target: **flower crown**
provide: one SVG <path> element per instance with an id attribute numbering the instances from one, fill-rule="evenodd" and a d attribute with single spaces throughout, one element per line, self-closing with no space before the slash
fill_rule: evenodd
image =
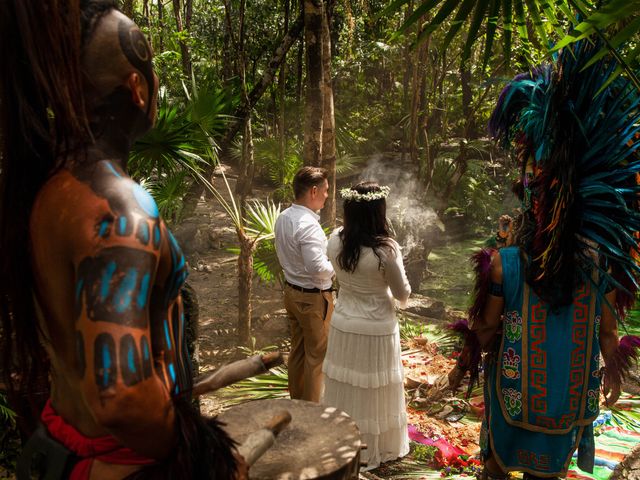
<path id="1" fill-rule="evenodd" d="M 375 191 L 366 193 L 360 193 L 350 188 L 344 188 L 340 190 L 340 195 L 342 199 L 350 201 L 357 201 L 355 202 L 365 201 L 365 202 L 383 199 L 387 198 L 390 192 L 390 187 L 386 186 L 380 186 L 379 191 Z"/>

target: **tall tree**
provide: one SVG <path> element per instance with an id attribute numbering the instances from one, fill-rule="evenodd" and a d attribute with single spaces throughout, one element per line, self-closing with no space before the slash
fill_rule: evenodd
<path id="1" fill-rule="evenodd" d="M 192 69 L 190 50 L 182 35 L 180 35 L 178 42 L 180 47 L 183 73 L 187 78 L 190 78 Z M 188 29 L 186 29 L 182 19 L 181 2 L 180 0 L 172 0 L 174 17 L 176 22 L 176 26 L 178 34 L 182 34 L 182 32 L 188 32 Z"/>
<path id="2" fill-rule="evenodd" d="M 278 82 L 279 109 L 278 122 L 279 146 L 279 153 L 281 162 L 284 162 L 286 146 L 286 122 L 285 118 L 286 110 L 286 92 L 287 64 L 286 59 L 282 63 L 279 73 Z M 290 0 L 284 0 L 284 35 L 288 30 L 289 26 L 290 6 Z"/>
<path id="3" fill-rule="evenodd" d="M 321 220 L 323 225 L 334 229 L 336 221 L 336 152 L 335 129 L 334 101 L 331 64 L 332 58 L 331 33 L 330 29 L 333 5 L 333 0 L 326 0 L 324 7 L 322 26 L 322 66 L 323 70 L 322 81 L 323 111 L 322 136 L 322 167 L 328 170 L 329 195 L 325 206 L 321 212 Z"/>
<path id="4" fill-rule="evenodd" d="M 304 165 L 320 166 L 322 162 L 322 136 L 324 112 L 323 107 L 323 73 L 322 50 L 323 15 L 323 0 L 304 0 L 304 18 L 306 61 L 306 74 L 305 114 L 304 131 L 303 159 Z"/>

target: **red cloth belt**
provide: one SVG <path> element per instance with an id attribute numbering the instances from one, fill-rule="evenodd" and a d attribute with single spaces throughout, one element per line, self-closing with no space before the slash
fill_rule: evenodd
<path id="1" fill-rule="evenodd" d="M 53 408 L 49 398 L 41 414 L 41 420 L 46 427 L 51 437 L 73 452 L 80 459 L 74 467 L 70 476 L 70 480 L 89 480 L 93 460 L 97 460 L 107 463 L 123 465 L 150 465 L 156 461 L 143 456 L 131 449 L 123 446 L 114 437 L 109 435 L 100 437 L 90 438 L 85 436 L 64 420 Z"/>

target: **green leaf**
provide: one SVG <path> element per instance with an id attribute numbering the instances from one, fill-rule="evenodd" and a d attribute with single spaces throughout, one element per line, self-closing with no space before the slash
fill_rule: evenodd
<path id="1" fill-rule="evenodd" d="M 511 54 L 512 34 L 513 30 L 512 19 L 513 12 L 512 11 L 512 0 L 502 0 L 503 4 L 503 28 L 504 44 L 503 55 L 506 65 L 509 66 L 511 58 Z"/>
<path id="2" fill-rule="evenodd" d="M 477 38 L 480 27 L 485 17 L 485 13 L 489 3 L 489 0 L 478 0 L 473 19 L 472 18 L 462 56 L 462 63 L 466 62 L 470 57 L 471 53 L 471 48 Z"/>
<path id="3" fill-rule="evenodd" d="M 476 0 L 463 0 L 462 4 L 459 9 L 445 38 L 442 45 L 442 49 L 445 51 L 455 36 L 462 26 L 468 19 L 469 15 L 472 10 Z"/>
<path id="4" fill-rule="evenodd" d="M 489 15 L 486 30 L 486 36 L 484 54 L 482 70 L 485 70 L 491 57 L 495 36 L 501 4 L 501 0 L 492 0 L 489 9 Z"/>
<path id="5" fill-rule="evenodd" d="M 398 32 L 403 33 L 421 19 L 423 15 L 427 13 L 437 6 L 442 0 L 427 0 L 414 10 L 401 27 Z"/>
<path id="6" fill-rule="evenodd" d="M 537 34 L 542 41 L 544 48 L 546 49 L 550 48 L 551 44 L 548 37 L 547 33 L 545 29 L 545 22 L 542 20 L 539 9 L 540 7 L 537 0 L 526 0 L 528 12 L 532 19 L 534 28 Z"/>
<path id="7" fill-rule="evenodd" d="M 440 9 L 431 22 L 428 24 L 420 35 L 422 37 L 431 33 L 437 29 L 440 25 L 453 11 L 458 4 L 460 0 L 446 0 L 444 4 Z"/>
<path id="8" fill-rule="evenodd" d="M 525 16 L 525 12 L 523 0 L 514 0 L 514 8 L 516 24 L 516 27 L 519 35 L 522 40 L 528 40 L 527 21 Z"/>
<path id="9" fill-rule="evenodd" d="M 633 37 L 633 35 L 640 31 L 640 16 L 631 22 L 624 28 L 617 33 L 609 42 L 611 47 L 616 48 L 625 43 Z M 598 61 L 610 52 L 609 47 L 605 46 L 594 56 L 589 60 L 582 70 L 585 70 Z M 633 54 L 629 56 L 633 59 L 633 58 Z"/>
<path id="10" fill-rule="evenodd" d="M 383 17 L 391 15 L 397 13 L 405 4 L 409 3 L 409 0 L 395 0 L 375 15 L 374 19 L 378 20 Z"/>

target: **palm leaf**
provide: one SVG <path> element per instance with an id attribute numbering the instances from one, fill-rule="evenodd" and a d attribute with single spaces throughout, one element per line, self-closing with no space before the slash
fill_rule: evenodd
<path id="1" fill-rule="evenodd" d="M 483 70 L 485 70 L 490 59 L 496 32 L 501 4 L 501 0 L 492 0 L 489 9 L 489 16 L 487 21 L 485 47 L 483 61 Z"/>
<path id="2" fill-rule="evenodd" d="M 263 240 L 273 239 L 275 232 L 275 222 L 280 213 L 281 209 L 280 203 L 276 204 L 268 198 L 265 203 L 255 200 L 248 203 L 246 212 L 247 216 L 245 220 L 246 224 L 246 231 L 258 239 Z"/>
<path id="3" fill-rule="evenodd" d="M 221 406 L 226 408 L 235 405 L 249 401 L 265 399 L 286 398 L 289 396 L 288 387 L 288 370 L 283 366 L 279 366 L 271 369 L 268 373 L 236 382 L 232 385 L 218 391 L 218 396 L 222 399 Z"/>
<path id="4" fill-rule="evenodd" d="M 465 62 L 470 58 L 471 52 L 471 48 L 478 36 L 478 32 L 485 16 L 485 13 L 488 6 L 488 0 L 478 0 L 473 18 L 470 25 L 469 30 L 463 52 L 462 61 Z"/>
<path id="5" fill-rule="evenodd" d="M 471 47 L 478 37 L 477 33 L 486 21 L 486 36 L 483 65 L 486 66 L 491 55 L 498 25 L 502 25 L 503 49 L 503 57 L 507 66 L 510 62 L 513 39 L 512 35 L 514 18 L 519 39 L 527 54 L 530 55 L 530 33 L 527 27 L 529 16 L 534 28 L 534 36 L 548 49 L 553 41 L 549 34 L 552 33 L 560 39 L 553 51 L 592 35 L 598 35 L 604 42 L 604 51 L 613 55 L 636 87 L 640 90 L 640 81 L 632 68 L 637 52 L 622 54 L 616 51 L 619 46 L 632 44 L 640 29 L 640 23 L 636 22 L 640 8 L 640 0 L 611 0 L 596 10 L 591 3 L 580 0 L 479 0 L 472 6 L 468 0 L 424 0 L 412 13 L 402 25 L 398 33 L 403 33 L 440 5 L 433 19 L 420 31 L 415 43 L 420 42 L 443 24 L 459 6 L 442 44 L 445 49 L 460 31 L 464 23 L 470 22 L 471 26 L 464 47 L 462 59 L 466 61 L 470 55 Z M 613 42 L 609 42 L 603 33 L 611 26 L 623 21 L 632 20 L 622 30 L 615 34 Z M 558 15 L 559 11 L 575 27 L 570 34 L 563 34 Z M 408 2 L 399 0 L 391 3 L 383 12 L 392 13 Z M 576 25 L 574 10 L 585 20 Z"/>
<path id="6" fill-rule="evenodd" d="M 442 49 L 446 50 L 453 39 L 457 33 L 464 24 L 475 4 L 477 0 L 463 0 L 463 1 L 442 44 Z"/>

